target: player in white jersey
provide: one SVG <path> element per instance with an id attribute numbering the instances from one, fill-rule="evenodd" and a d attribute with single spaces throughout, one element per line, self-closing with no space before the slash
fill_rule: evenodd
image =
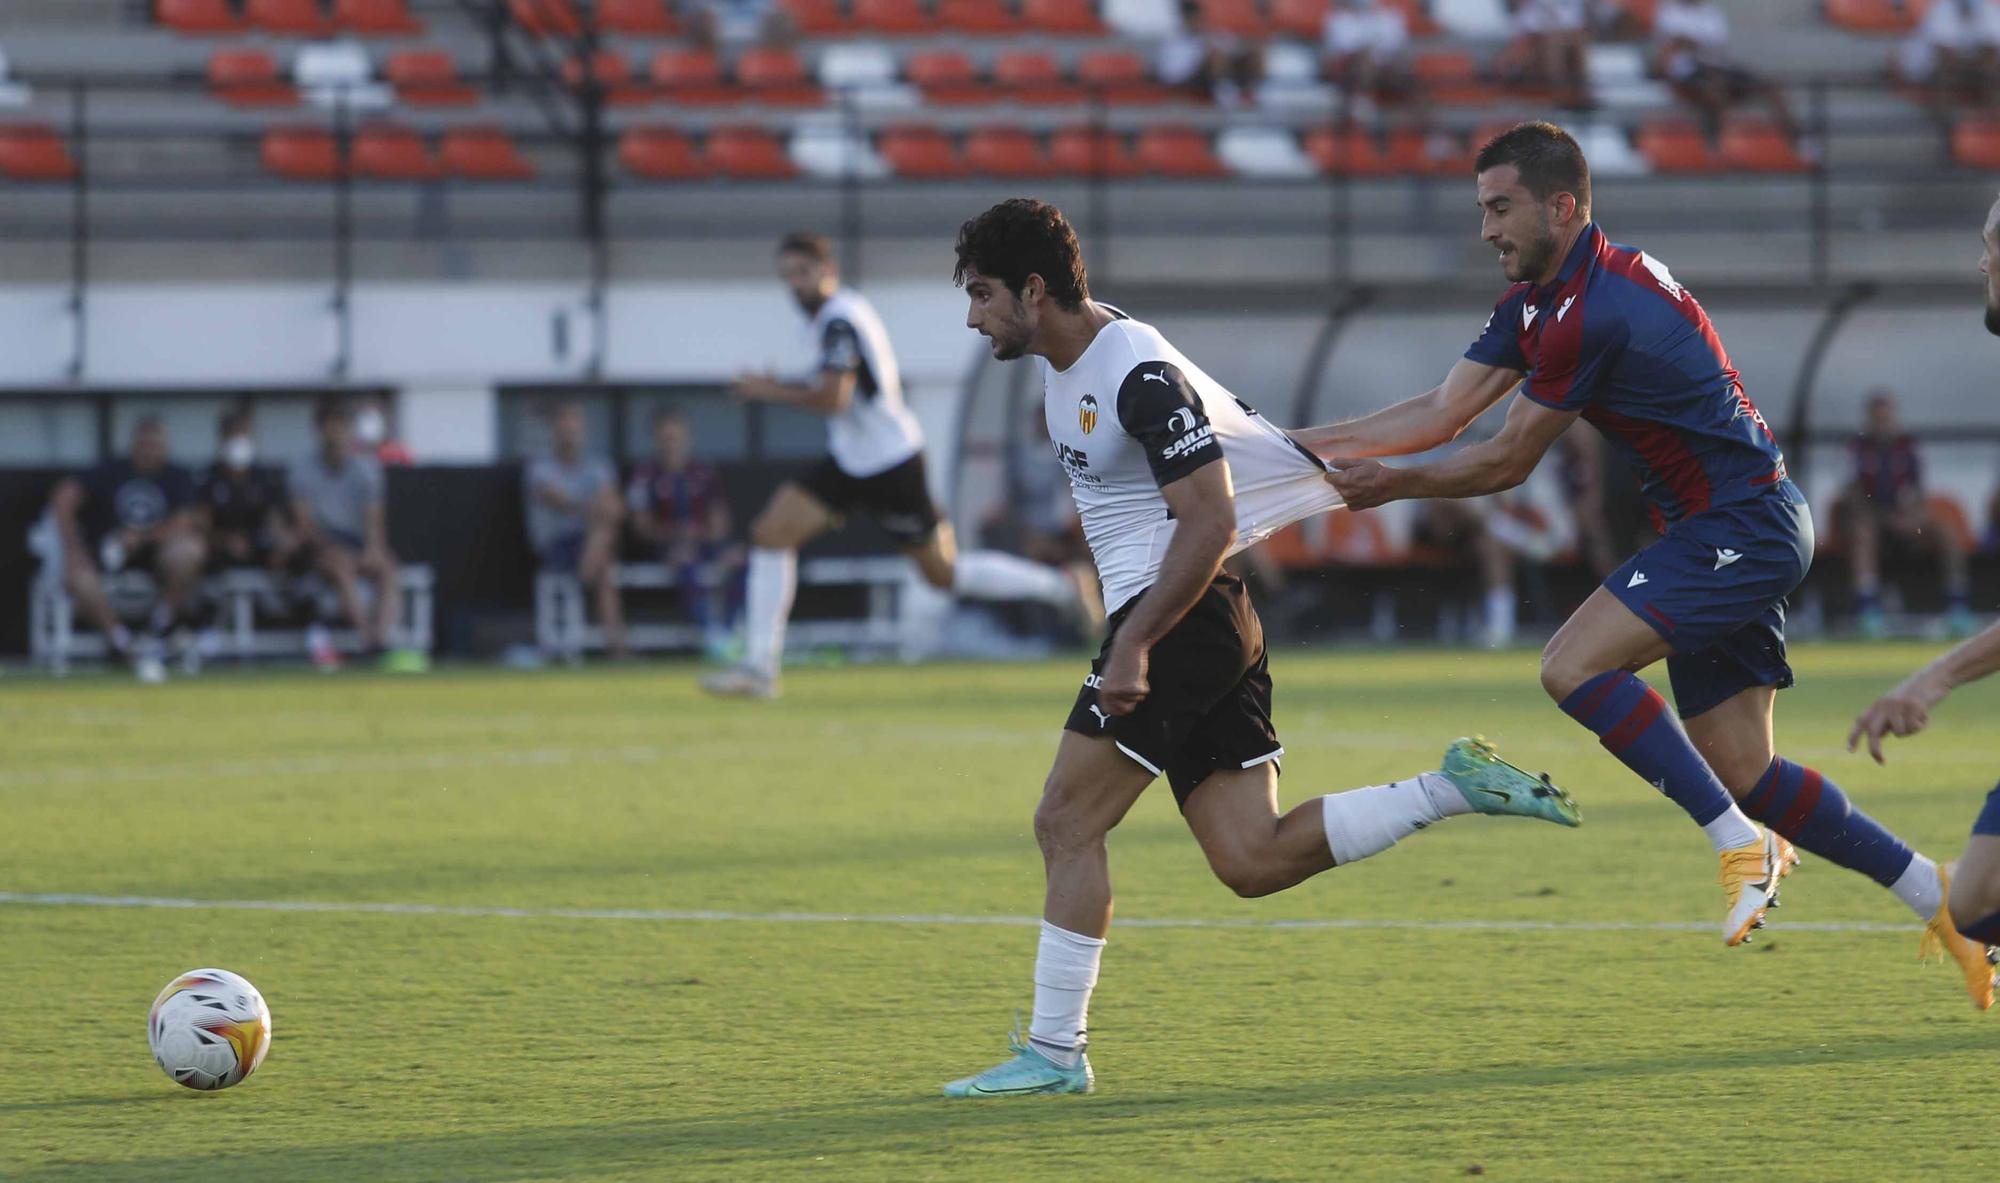
<path id="1" fill-rule="evenodd" d="M 1069 614 L 1091 629 L 1102 616 L 1097 587 L 1087 570 L 1067 571 L 994 550 L 957 552 L 953 530 L 931 498 L 927 483 L 920 426 L 904 401 L 900 371 L 885 327 L 866 298 L 841 284 L 830 246 L 819 234 L 795 233 L 782 240 L 777 251 L 778 272 L 807 316 L 818 367 L 811 381 L 791 384 L 764 374 L 743 374 L 732 387 L 736 398 L 780 404 L 827 417 L 830 455 L 799 480 L 781 485 L 752 525 L 745 602 L 745 660 L 741 666 L 706 677 L 702 685 L 712 693 L 766 699 L 776 696 L 784 630 L 796 588 L 796 550 L 857 511 L 873 518 L 910 557 L 930 586 L 968 598 L 1039 601 Z"/>
<path id="2" fill-rule="evenodd" d="M 1458 813 L 1506 813 L 1577 825 L 1575 804 L 1555 786 L 1504 763 L 1478 740 L 1454 741 L 1439 772 L 1316 798 L 1281 815 L 1275 794 L 1282 747 L 1271 722 L 1271 685 L 1260 623 L 1240 581 L 1220 571 L 1224 557 L 1291 522 L 1338 505 L 1324 466 L 1173 348 L 1157 330 L 1091 299 L 1076 237 L 1059 209 L 1038 201 L 1014 198 L 965 223 L 958 236 L 956 277 L 970 297 L 967 325 L 989 338 L 995 358 L 1040 357 L 1050 438 L 1068 473 L 1113 612 L 1109 636 L 1071 709 L 1033 824 L 1045 861 L 1046 887 L 1031 1027 L 1007 1062 L 945 1086 L 946 1095 L 980 1097 L 1089 1091 L 1093 1078 L 1084 1052 L 1086 1011 L 1111 915 L 1111 890 L 1104 839 L 1154 779 L 1164 774 L 1216 877 L 1242 897 L 1264 896 L 1386 849 L 1401 838 Z"/>

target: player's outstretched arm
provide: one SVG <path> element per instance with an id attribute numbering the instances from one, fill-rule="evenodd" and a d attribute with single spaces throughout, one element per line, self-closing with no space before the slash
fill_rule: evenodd
<path id="1" fill-rule="evenodd" d="M 767 374 L 749 373 L 739 375 L 732 384 L 731 394 L 741 400 L 770 402 L 829 417 L 840 414 L 851 404 L 857 377 L 852 370 L 823 369 L 811 383 L 798 384 L 782 382 Z"/>
<path id="2" fill-rule="evenodd" d="M 1394 500 L 1475 497 L 1515 487 L 1527 479 L 1550 446 L 1578 418 L 1578 412 L 1554 410 L 1524 397 L 1515 401 L 1500 432 L 1491 439 L 1472 445 L 1445 459 L 1431 464 L 1393 469 L 1371 460 L 1334 469 L 1327 476 L 1351 511 L 1365 509 Z"/>
<path id="3" fill-rule="evenodd" d="M 1885 763 L 1881 742 L 1885 735 L 1904 737 L 1916 734 L 1928 725 L 1928 712 L 1958 686 L 1987 676 L 2000 669 L 2000 623 L 1996 623 L 1922 667 L 1880 698 L 1858 716 L 1848 738 L 1848 751 L 1853 751 L 1865 735 L 1871 757 L 1878 763 Z"/>
<path id="4" fill-rule="evenodd" d="M 1099 701 L 1105 711 L 1117 716 L 1131 712 L 1149 692 L 1146 676 L 1148 654 L 1152 645 L 1172 629 L 1199 599 L 1215 577 L 1236 536 L 1236 512 L 1228 463 L 1218 458 L 1161 487 L 1161 493 L 1173 516 L 1175 530 L 1156 578 L 1135 603 L 1131 616 L 1120 626 L 1100 678 Z"/>
<path id="5" fill-rule="evenodd" d="M 1453 441 L 1477 417 L 1521 383 L 1522 372 L 1460 358 L 1439 387 L 1358 419 L 1324 426 L 1298 429 L 1290 433 L 1298 442 L 1321 457 L 1337 460 L 1413 454 Z"/>

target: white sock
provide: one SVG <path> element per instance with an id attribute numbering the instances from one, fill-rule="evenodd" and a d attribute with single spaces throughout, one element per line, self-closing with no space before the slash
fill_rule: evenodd
<path id="1" fill-rule="evenodd" d="M 1736 804 L 1732 803 L 1729 809 L 1702 827 L 1717 852 L 1737 848 L 1760 840 L 1762 836 L 1758 828 L 1740 809 Z"/>
<path id="2" fill-rule="evenodd" d="M 1916 913 L 1920 920 L 1929 921 L 1937 912 L 1943 900 L 1942 884 L 1935 861 L 1919 853 L 1915 855 L 1903 874 L 1890 886 L 1890 890 Z"/>
<path id="3" fill-rule="evenodd" d="M 783 638 L 796 587 L 796 552 L 753 547 L 749 555 L 744 621 L 745 665 L 769 676 L 775 676 L 783 650 Z"/>
<path id="4" fill-rule="evenodd" d="M 1337 865 L 1348 865 L 1387 849 L 1405 836 L 1457 814 L 1471 812 L 1471 806 L 1448 778 L 1437 772 L 1427 772 L 1410 779 L 1323 796 L 1321 800 L 1328 844 Z"/>
<path id="5" fill-rule="evenodd" d="M 1071 932 L 1043 920 L 1034 975 L 1035 989 L 1029 1040 L 1036 1050 L 1062 1067 L 1074 1067 L 1080 1062 L 1086 1042 L 1086 1014 L 1090 996 L 1098 980 L 1099 964 L 1105 941 Z"/>
<path id="6" fill-rule="evenodd" d="M 1038 601 L 1059 608 L 1066 607 L 1077 599 L 1076 586 L 1062 570 L 991 549 L 959 553 L 954 564 L 953 591 L 964 598 L 1007 601 L 1020 600 Z"/>

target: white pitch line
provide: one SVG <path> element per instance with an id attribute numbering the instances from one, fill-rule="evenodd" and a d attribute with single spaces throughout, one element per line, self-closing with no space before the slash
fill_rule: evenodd
<path id="1" fill-rule="evenodd" d="M 852 914 L 790 911 L 758 912 L 695 910 L 541 908 L 415 903 L 205 899 L 53 893 L 0 892 L 0 905 L 255 911 L 327 914 L 373 914 L 615 921 L 798 924 L 872 924 L 1036 927 L 1042 922 L 1037 916 L 926 914 Z M 1587 921 L 1366 919 L 1360 918 L 1278 919 L 1118 918 L 1117 927 L 1153 929 L 1491 931 L 1620 932 L 1707 932 L 1715 927 L 1710 922 L 1591 922 Z M 1781 924 L 1783 931 L 1841 933 L 1905 933 L 1918 930 L 1915 925 L 1839 921 Z"/>

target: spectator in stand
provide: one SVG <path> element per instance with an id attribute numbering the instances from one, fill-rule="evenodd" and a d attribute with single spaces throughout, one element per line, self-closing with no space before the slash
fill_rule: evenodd
<path id="1" fill-rule="evenodd" d="M 1406 16 L 1400 9 L 1374 0 L 1336 0 L 1324 22 L 1325 71 L 1328 79 L 1344 93 L 1350 113 L 1364 121 L 1374 117 L 1376 100 L 1398 102 L 1416 95 L 1418 89 L 1408 54 L 1409 33 Z"/>
<path id="2" fill-rule="evenodd" d="M 359 633 L 365 650 L 381 656 L 387 669 L 412 668 L 413 659 L 387 650 L 398 623 L 400 600 L 398 562 L 388 546 L 385 502 L 386 484 L 380 464 L 372 456 L 355 453 L 354 414 L 339 396 L 327 396 L 315 406 L 314 421 L 318 437 L 317 451 L 294 466 L 288 480 L 295 524 L 315 568 L 334 584 L 344 617 Z M 338 667 L 341 659 L 324 627 L 315 623 L 308 636 L 308 653 L 316 666 L 329 671 Z M 360 580 L 370 580 L 375 592 L 372 611 L 363 607 Z"/>
<path id="3" fill-rule="evenodd" d="M 1199 15 L 1191 0 L 1183 0 L 1182 31 L 1165 41 L 1160 49 L 1155 72 L 1163 84 L 1192 90 L 1199 98 L 1228 108 L 1253 103 L 1264 78 L 1263 47 L 1227 31 L 1199 28 Z"/>
<path id="4" fill-rule="evenodd" d="M 1555 104 L 1569 110 L 1590 110 L 1596 105 L 1590 91 L 1586 67 L 1590 41 L 1591 11 L 1587 0 L 1509 0 L 1516 37 L 1503 56 L 1501 75 L 1516 85 L 1552 90 Z"/>
<path id="5" fill-rule="evenodd" d="M 705 653 L 713 660 L 728 660 L 740 586 L 737 575 L 744 563 L 744 552 L 734 540 L 734 525 L 718 472 L 711 463 L 695 458 L 692 430 L 684 415 L 666 408 L 655 415 L 653 422 L 654 457 L 636 470 L 626 492 L 634 533 L 660 550 L 663 562 L 673 574 L 689 618 L 702 633 Z"/>
<path id="6" fill-rule="evenodd" d="M 1681 99 L 1698 109 L 1710 137 L 1718 135 L 1723 118 L 1731 108 L 1757 99 L 1766 105 L 1795 143 L 1801 135 L 1782 91 L 1733 61 L 1728 50 L 1729 31 L 1726 13 L 1715 0 L 1664 0 L 1655 13 L 1656 68 Z"/>
<path id="7" fill-rule="evenodd" d="M 63 478 L 52 492 L 49 517 L 58 554 L 48 556 L 61 564 L 66 590 L 105 637 L 115 657 L 129 663 L 142 682 L 157 683 L 166 677 L 162 653 L 167 635 L 182 631 L 196 600 L 206 552 L 195 514 L 195 485 L 189 471 L 169 461 L 168 435 L 160 419 L 147 417 L 135 425 L 128 458 L 108 461 L 78 477 Z M 136 639 L 112 609 L 102 577 L 127 568 L 149 570 L 159 582 L 160 596 L 151 612 L 147 636 Z M 184 659 L 194 661 L 192 639 L 183 649 Z"/>
<path id="8" fill-rule="evenodd" d="M 1977 629 L 1969 608 L 1967 561 L 1964 546 L 1953 530 L 1932 511 L 1925 493 L 1916 440 L 1899 428 L 1895 395 L 1878 387 L 1867 399 L 1865 429 L 1849 444 L 1854 476 L 1843 497 L 1856 606 L 1863 635 L 1878 639 L 1887 633 L 1880 595 L 1881 543 L 1885 533 L 1914 549 L 1933 552 L 1939 559 L 1947 603 L 1949 629 L 1956 635 L 1968 635 Z"/>
<path id="9" fill-rule="evenodd" d="M 394 435 L 388 407 L 385 400 L 377 396 L 365 396 L 356 407 L 354 417 L 354 433 L 357 453 L 371 457 L 383 467 L 410 466 L 412 458 L 407 446 Z"/>
<path id="10" fill-rule="evenodd" d="M 257 466 L 252 413 L 244 406 L 225 411 L 219 418 L 217 456 L 204 475 L 197 497 L 199 523 L 206 538 L 209 569 L 216 572 L 244 568 L 261 568 L 279 572 L 293 568 L 294 560 L 305 557 L 296 532 L 290 525 L 285 483 L 280 473 Z"/>
<path id="11" fill-rule="evenodd" d="M 2000 0 L 1935 0 L 1910 38 L 1902 45 L 1897 63 L 1903 81 L 1923 87 L 1930 102 L 1941 107 L 1956 104 L 1975 106 L 1990 104 L 2000 84 Z"/>
<path id="12" fill-rule="evenodd" d="M 609 654 L 617 660 L 628 656 L 617 567 L 617 545 L 622 515 L 615 468 L 607 457 L 586 455 L 587 424 L 582 406 L 563 402 L 548 413 L 552 453 L 529 461 L 524 476 L 525 519 L 531 546 L 542 568 L 574 576 L 593 597 Z"/>

